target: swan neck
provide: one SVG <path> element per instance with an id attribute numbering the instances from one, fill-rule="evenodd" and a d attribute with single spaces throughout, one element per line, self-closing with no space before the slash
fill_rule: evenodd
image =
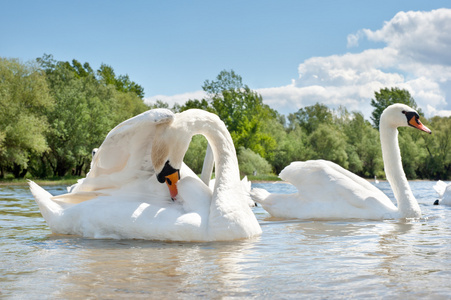
<path id="1" fill-rule="evenodd" d="M 381 119 L 380 135 L 385 173 L 388 181 L 394 193 L 398 206 L 398 210 L 401 218 L 421 217 L 421 212 L 418 203 L 413 194 L 402 166 L 402 159 L 398 141 L 398 131 L 396 127 L 389 126 L 384 124 Z"/>
<path id="2" fill-rule="evenodd" d="M 206 155 L 205 156 L 200 179 L 208 186 L 210 182 L 214 166 L 214 161 L 213 152 L 209 143 L 207 143 Z"/>
<path id="3" fill-rule="evenodd" d="M 215 183 L 215 191 L 217 187 L 226 183 L 232 178 L 233 178 L 239 181 L 239 168 L 233 141 L 228 131 L 225 126 L 218 126 L 216 122 L 213 126 L 207 126 L 202 134 L 205 136 L 210 146 L 213 153 L 213 160 L 215 167 L 215 174 L 216 178 Z M 220 124 L 223 125 L 222 121 Z"/>
<path id="4" fill-rule="evenodd" d="M 192 128 L 191 135 L 201 134 L 206 137 L 207 140 L 213 154 L 213 158 L 209 158 L 208 166 L 209 170 L 205 172 L 211 174 L 211 170 L 214 164 L 216 177 L 215 184 L 215 191 L 218 186 L 226 183 L 229 184 L 231 179 L 239 182 L 240 175 L 236 153 L 233 141 L 224 123 L 220 120 L 218 116 L 202 111 L 197 111 L 197 118 L 189 118 L 188 122 L 195 122 L 185 128 Z M 207 156 L 208 154 L 209 150 L 207 150 Z"/>

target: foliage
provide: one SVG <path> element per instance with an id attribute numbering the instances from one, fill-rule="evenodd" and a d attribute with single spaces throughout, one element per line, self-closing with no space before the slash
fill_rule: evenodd
<path id="1" fill-rule="evenodd" d="M 116 76 L 114 71 L 112 67 L 105 64 L 102 64 L 97 72 L 100 81 L 107 85 L 113 85 L 116 89 L 118 91 L 125 93 L 130 93 L 130 92 L 135 94 L 142 99 L 144 96 L 144 91 L 143 87 L 132 81 L 130 79 L 128 75 L 122 75 Z"/>
<path id="2" fill-rule="evenodd" d="M 346 152 L 346 143 L 343 134 L 338 130 L 331 125 L 323 124 L 319 124 L 317 129 L 309 136 L 309 141 L 313 151 L 313 153 L 310 159 L 323 159 L 332 161 L 344 167 L 344 168 L 348 168 L 348 156 Z"/>
<path id="3" fill-rule="evenodd" d="M 197 100 L 189 100 L 185 105 L 181 107 L 181 111 L 192 108 L 200 108 L 217 114 L 224 122 L 231 134 L 236 148 L 242 147 L 250 149 L 265 158 L 269 157 L 271 152 L 277 147 L 274 137 L 264 132 L 262 128 L 265 121 L 274 118 L 277 114 L 276 112 L 264 104 L 261 96 L 242 83 L 242 78 L 233 71 L 228 72 L 224 70 L 217 76 L 216 81 L 205 81 L 203 88 L 205 92 L 209 95 L 207 99 Z"/>
<path id="4" fill-rule="evenodd" d="M 170 108 L 166 102 L 157 101 L 148 107 L 142 100 L 143 89 L 126 75 L 116 75 L 112 67 L 104 64 L 95 72 L 88 63 L 57 61 L 50 55 L 45 55 L 33 63 L 22 63 L 15 59 L 0 58 L 0 175 L 11 174 L 15 177 L 23 177 L 27 172 L 34 177 L 47 177 L 74 175 L 82 175 L 88 171 L 92 149 L 100 146 L 109 130 L 121 122 L 150 108 Z M 385 88 L 376 92 L 371 104 L 374 108 L 372 119 L 376 128 L 359 112 L 348 112 L 343 106 L 335 111 L 320 103 L 302 108 L 288 116 L 288 120 L 263 103 L 262 97 L 242 82 L 242 78 L 233 71 L 224 70 L 213 80 L 206 80 L 202 88 L 208 95 L 203 99 L 192 99 L 181 105 L 174 105 L 171 109 L 176 112 L 194 108 L 203 109 L 216 114 L 223 120 L 231 134 L 236 148 L 242 174 L 251 175 L 256 171 L 259 175 L 278 173 L 291 162 L 312 159 L 325 159 L 333 161 L 361 176 L 383 178 L 384 174 L 378 128 L 379 116 L 387 106 L 395 102 L 402 102 L 418 110 L 414 100 L 407 91 L 396 88 Z M 429 120 L 422 118 L 422 122 L 433 130 L 432 136 L 411 128 L 400 128 L 399 141 L 405 171 L 408 178 L 430 178 L 447 180 L 451 178 L 451 117 L 435 117 Z M 184 160 L 197 174 L 201 172 L 207 144 L 204 136 L 194 136 Z"/>
<path id="5" fill-rule="evenodd" d="M 424 147 L 427 152 L 423 154 L 425 162 L 420 165 L 422 167 L 418 168 L 418 177 L 424 178 L 445 179 L 449 179 L 451 176 L 451 117 L 443 117 L 435 116 L 430 121 L 430 123 L 426 125 L 433 130 L 433 134 L 424 137 Z"/>
<path id="6" fill-rule="evenodd" d="M 53 109 L 53 102 L 49 94 L 49 90 L 45 79 L 45 75 L 39 69 L 37 65 L 32 63 L 24 64 L 16 59 L 12 59 L 0 58 L 0 177 L 3 178 L 6 170 L 13 172 L 16 177 L 24 177 L 23 169 L 27 169 L 30 158 L 33 154 L 40 155 L 49 148 L 44 135 L 48 128 L 48 124 L 45 118 L 41 113 L 41 109 Z"/>
<path id="7" fill-rule="evenodd" d="M 242 82 L 242 77 L 235 73 L 233 70 L 229 71 L 223 70 L 218 75 L 216 78 L 216 81 L 212 81 L 206 80 L 203 86 L 203 90 L 208 93 L 211 98 L 219 96 L 225 91 L 231 91 L 235 90 L 236 91 L 245 88 Z"/>
<path id="8" fill-rule="evenodd" d="M 349 169 L 357 174 L 368 178 L 376 176 L 381 176 L 383 172 L 383 166 L 380 142 L 378 133 L 364 117 L 361 113 L 354 112 L 351 116 L 347 117 L 345 122 L 342 123 L 343 131 L 346 137 L 347 144 L 346 151 L 348 155 Z"/>
<path id="9" fill-rule="evenodd" d="M 201 135 L 197 135 L 193 137 L 188 150 L 185 155 L 184 160 L 187 165 L 197 174 L 201 174 L 207 146 L 208 143 L 205 137 Z"/>
<path id="10" fill-rule="evenodd" d="M 418 111 L 421 116 L 422 114 L 421 110 L 419 110 L 415 101 L 407 90 L 396 88 L 382 88 L 379 92 L 375 92 L 375 99 L 371 99 L 371 105 L 375 108 L 372 114 L 371 119 L 373 122 L 375 127 L 379 129 L 379 123 L 380 117 L 383 111 L 389 106 L 396 103 L 403 103 Z"/>
<path id="11" fill-rule="evenodd" d="M 269 174 L 271 173 L 271 165 L 263 158 L 258 154 L 249 149 L 242 147 L 238 148 L 238 157 L 240 172 L 245 175 Z"/>
<path id="12" fill-rule="evenodd" d="M 306 130 L 307 134 L 311 134 L 320 124 L 324 124 L 331 125 L 333 122 L 333 118 L 332 111 L 328 107 L 323 104 L 316 103 L 315 105 L 299 109 L 295 114 L 290 114 L 288 118 L 292 127 L 296 124 L 300 126 Z"/>
<path id="13" fill-rule="evenodd" d="M 102 75 L 98 79 L 88 63 L 82 64 L 75 60 L 70 64 L 69 62 L 55 61 L 51 55 L 45 55 L 41 58 L 37 59 L 46 74 L 51 96 L 55 101 L 55 109 L 44 111 L 51 128 L 47 131 L 46 139 L 50 149 L 43 156 L 36 160 L 31 171 L 37 176 L 48 176 L 52 175 L 63 176 L 72 170 L 75 175 L 79 175 L 88 168 L 92 149 L 100 146 L 107 133 L 118 123 L 144 111 L 148 108 L 134 91 L 119 88 L 117 83 L 123 81 L 124 76 L 116 78 L 111 67 L 102 66 L 98 73 Z M 105 70 L 109 70 L 108 77 Z M 48 166 L 44 170 L 43 166 Z"/>

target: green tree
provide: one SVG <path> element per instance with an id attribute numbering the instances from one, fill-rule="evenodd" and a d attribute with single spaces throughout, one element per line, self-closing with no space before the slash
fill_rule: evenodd
<path id="1" fill-rule="evenodd" d="M 401 151 L 403 168 L 407 178 L 414 179 L 418 178 L 418 174 L 417 174 L 419 167 L 424 160 L 426 160 L 427 156 L 426 148 L 424 146 L 424 140 L 416 138 L 416 132 L 411 132 L 414 131 L 410 128 L 405 128 L 400 130 L 399 139 L 399 146 Z"/>
<path id="2" fill-rule="evenodd" d="M 0 58 L 0 177 L 4 178 L 5 170 L 8 169 L 13 172 L 15 177 L 23 177 L 26 173 L 31 155 L 36 154 L 41 154 L 48 149 L 44 134 L 48 127 L 45 117 L 40 113 L 44 109 L 52 109 L 53 102 L 50 96 L 44 73 L 40 71 L 37 65 L 33 63 L 22 63 L 16 59 L 12 59 Z"/>
<path id="3" fill-rule="evenodd" d="M 331 125 L 325 124 L 319 124 L 317 129 L 309 136 L 309 140 L 312 150 L 312 155 L 311 159 L 323 159 L 332 161 L 340 165 L 345 168 L 348 168 L 348 156 L 346 152 L 346 142 L 343 134 L 338 129 Z"/>
<path id="4" fill-rule="evenodd" d="M 181 111 L 184 111 L 190 109 L 201 109 L 207 111 L 213 112 L 214 110 L 211 106 L 210 108 L 209 102 L 205 99 L 198 100 L 196 99 L 188 99 L 190 100 L 186 101 L 184 105 L 182 106 Z"/>
<path id="5" fill-rule="evenodd" d="M 264 123 L 271 119 L 276 118 L 277 113 L 264 104 L 261 96 L 242 83 L 242 78 L 233 71 L 228 71 L 222 70 L 215 81 L 206 80 L 202 88 L 208 95 L 207 99 L 197 100 L 190 100 L 179 109 L 183 111 L 190 108 L 200 108 L 217 114 L 226 125 L 233 139 L 235 146 L 237 149 L 241 146 L 249 149 L 265 158 L 269 157 L 277 146 L 273 137 L 262 130 Z"/>
<path id="6" fill-rule="evenodd" d="M 67 61 L 66 65 L 68 68 L 72 68 L 75 73 L 80 77 L 83 77 L 94 76 L 94 72 L 92 68 L 90 67 L 89 63 L 86 63 L 82 65 L 81 63 L 74 59 L 72 61 L 72 67 Z"/>
<path id="7" fill-rule="evenodd" d="M 98 71 L 97 69 L 97 74 L 99 77 L 101 82 L 106 85 L 111 85 L 115 86 L 116 84 L 116 76 L 114 70 L 111 66 L 105 64 L 101 64 L 101 65 Z"/>
<path id="8" fill-rule="evenodd" d="M 212 81 L 206 80 L 203 86 L 203 90 L 209 94 L 210 98 L 213 98 L 219 96 L 225 91 L 235 91 L 240 90 L 245 87 L 242 82 L 242 77 L 234 72 L 233 70 L 229 71 L 223 70 L 218 75 L 216 78 L 216 81 Z"/>
<path id="9" fill-rule="evenodd" d="M 201 135 L 194 135 L 188 149 L 184 157 L 184 162 L 197 174 L 201 173 L 208 143 L 205 137 Z"/>
<path id="10" fill-rule="evenodd" d="M 311 134 L 321 124 L 325 124 L 329 125 L 333 124 L 333 114 L 331 110 L 324 104 L 317 103 L 314 105 L 299 109 L 298 112 L 289 115 L 290 127 L 294 128 L 295 124 L 297 124 L 306 130 L 307 134 Z"/>
<path id="11" fill-rule="evenodd" d="M 297 125 L 294 129 L 290 130 L 278 144 L 278 146 L 275 152 L 274 159 L 271 161 L 276 174 L 279 174 L 282 170 L 284 168 L 294 161 L 304 161 L 309 159 L 314 156 L 312 151 L 308 137 L 304 129 Z"/>
<path id="12" fill-rule="evenodd" d="M 371 99 L 371 104 L 374 108 L 371 118 L 375 127 L 379 129 L 379 123 L 380 117 L 383 111 L 389 106 L 396 103 L 403 103 L 418 111 L 421 116 L 422 112 L 419 110 L 415 101 L 407 90 L 403 89 L 395 88 L 382 88 L 379 92 L 375 92 L 375 99 Z"/>
<path id="13" fill-rule="evenodd" d="M 343 125 L 343 131 L 347 139 L 347 152 L 349 159 L 349 170 L 363 177 L 373 177 L 376 175 L 381 176 L 383 173 L 383 169 L 381 149 L 379 136 L 379 132 L 371 126 L 370 122 L 364 119 L 364 116 L 360 113 L 354 112 L 346 124 Z"/>
<path id="14" fill-rule="evenodd" d="M 423 178 L 429 178 L 446 180 L 451 177 L 451 117 L 444 117 L 436 116 L 431 119 L 429 125 L 426 120 L 421 120 L 432 130 L 433 134 L 429 135 L 422 135 L 421 137 L 424 141 L 424 147 L 427 151 L 426 158 L 422 162 L 418 171 L 418 173 Z"/>
<path id="15" fill-rule="evenodd" d="M 238 157 L 240 172 L 245 175 L 262 174 L 271 174 L 271 165 L 263 158 L 258 154 L 249 149 L 242 147 L 238 148 Z"/>
<path id="16" fill-rule="evenodd" d="M 262 127 L 264 122 L 272 117 L 272 111 L 267 107 L 263 105 L 261 96 L 246 86 L 243 90 L 224 90 L 221 96 L 217 96 L 212 99 L 212 105 L 215 111 L 224 122 L 231 133 L 233 139 L 236 147 L 242 146 L 248 148 L 264 157 L 275 148 L 275 140 L 270 136 L 262 131 Z"/>
<path id="17" fill-rule="evenodd" d="M 47 175 L 42 170 L 42 166 L 49 165 L 53 175 L 63 176 L 71 170 L 77 175 L 81 175 L 82 170 L 89 166 L 92 148 L 99 147 L 109 130 L 122 121 L 149 109 L 135 92 L 129 91 L 121 91 L 114 85 L 105 83 L 105 78 L 98 79 L 87 63 L 83 65 L 75 60 L 71 64 L 67 62 L 55 61 L 51 55 L 45 55 L 37 60 L 46 72 L 51 94 L 56 103 L 55 109 L 47 111 L 46 115 L 51 128 L 47 133 L 47 141 L 51 150 L 43 156 L 41 164 L 37 163 L 36 171 L 40 176 Z"/>
<path id="18" fill-rule="evenodd" d="M 122 75 L 116 76 L 114 70 L 110 65 L 102 64 L 96 74 L 99 76 L 100 81 L 107 85 L 113 85 L 118 91 L 126 93 L 132 92 L 142 99 L 144 96 L 144 91 L 143 87 L 134 82 L 130 79 L 128 75 Z"/>

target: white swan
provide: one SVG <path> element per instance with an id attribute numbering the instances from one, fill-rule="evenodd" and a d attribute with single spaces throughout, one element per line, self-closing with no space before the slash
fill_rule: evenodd
<path id="1" fill-rule="evenodd" d="M 262 189 L 252 189 L 253 200 L 257 202 L 274 217 L 309 219 L 348 219 L 352 218 L 369 219 L 416 218 L 421 216 L 421 210 L 411 190 L 402 167 L 400 150 L 398 144 L 398 134 L 397 127 L 404 126 L 411 126 L 426 132 L 432 132 L 421 123 L 417 112 L 404 104 L 394 104 L 385 109 L 381 116 L 380 123 L 380 134 L 383 158 L 387 178 L 393 190 L 398 203 L 398 208 L 392 202 L 384 193 L 366 180 L 329 161 L 320 160 L 301 162 L 293 162 L 280 173 L 280 178 L 291 183 L 298 189 L 298 193 L 285 195 L 277 194 L 271 194 Z"/>
<path id="2" fill-rule="evenodd" d="M 177 114 L 164 109 L 156 109 L 144 113 L 122 123 L 110 132 L 94 157 L 93 167 L 84 180 L 70 193 L 54 197 L 33 182 L 29 182 L 31 191 L 37 202 L 44 218 L 53 232 L 60 234 L 73 234 L 95 238 L 129 238 L 162 240 L 195 241 L 231 240 L 251 237 L 261 234 L 261 229 L 252 211 L 245 202 L 246 194 L 240 182 L 237 158 L 231 137 L 224 124 L 216 115 L 200 110 L 190 110 Z M 213 191 L 181 162 L 191 140 L 194 134 L 203 134 L 211 145 L 216 163 L 216 183 Z M 167 186 L 160 183 L 166 181 L 172 192 L 170 196 Z"/>
<path id="3" fill-rule="evenodd" d="M 451 205 L 451 183 L 447 184 L 440 180 L 433 186 L 434 190 L 438 193 L 439 197 L 434 203 L 434 205 Z"/>

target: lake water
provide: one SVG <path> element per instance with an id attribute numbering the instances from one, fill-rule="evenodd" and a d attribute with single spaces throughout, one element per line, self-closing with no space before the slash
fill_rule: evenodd
<path id="1" fill-rule="evenodd" d="M 115 298 L 180 299 L 202 298 L 207 299 L 251 298 L 264 299 L 359 299 L 368 298 L 391 299 L 451 299 L 451 207 L 433 206 L 436 195 L 431 181 L 414 181 L 411 186 L 424 214 L 423 219 L 412 221 L 315 221 L 273 220 L 261 207 L 253 208 L 263 230 L 262 236 L 253 239 L 229 242 L 190 243 L 131 240 L 96 240 L 70 236 L 52 235 L 26 186 L 0 186 L 0 298 L 13 299 L 111 299 Z M 253 185 L 274 192 L 289 193 L 295 191 L 290 185 L 282 183 L 258 183 Z M 66 186 L 44 187 L 55 195 L 66 192 Z M 393 199 L 388 183 L 382 182 L 377 185 Z"/>

